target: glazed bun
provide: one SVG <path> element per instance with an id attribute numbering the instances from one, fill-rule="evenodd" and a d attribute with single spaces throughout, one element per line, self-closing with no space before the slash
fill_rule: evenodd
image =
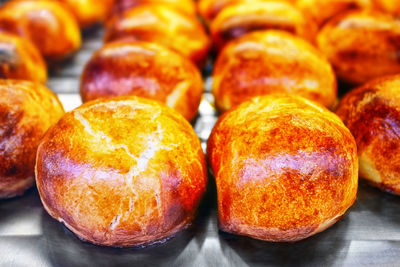
<path id="1" fill-rule="evenodd" d="M 334 17 L 339 14 L 352 10 L 363 9 L 372 7 L 371 0 L 323 0 L 325 1 L 317 0 L 297 0 L 296 5 L 306 16 L 309 20 L 313 21 L 320 27 Z"/>
<path id="2" fill-rule="evenodd" d="M 201 74 L 197 68 L 192 62 L 181 55 L 157 44 L 137 41 L 139 42 L 116 42 L 108 44 L 100 50 L 96 52 L 86 66 L 83 73 L 81 81 L 81 94 L 83 102 L 99 98 L 106 98 L 114 96 L 129 95 L 135 95 L 160 101 L 175 109 L 183 115 L 186 119 L 190 120 L 194 118 L 196 114 L 201 100 L 203 89 L 203 84 Z"/>
<path id="3" fill-rule="evenodd" d="M 124 39 L 148 41 L 160 44 L 170 48 L 182 54 L 191 60 L 196 64 L 200 66 L 204 64 L 210 45 L 209 39 L 201 23 L 194 17 L 185 15 L 165 5 L 155 4 L 142 4 L 123 13 L 119 16 L 114 16 L 108 23 L 105 38 L 106 42 Z"/>
<path id="4" fill-rule="evenodd" d="M 81 37 L 79 28 L 73 15 L 66 10 L 59 2 L 52 0 L 14 0 L 3 5 L 0 9 L 0 31 L 7 31 L 21 36 L 31 40 L 36 46 L 44 57 L 50 60 L 57 60 L 62 59 L 68 56 L 79 48 L 81 43 Z"/>
<path id="5" fill-rule="evenodd" d="M 216 124 L 209 139 L 207 151 L 209 159 L 216 181 L 218 197 L 218 211 L 220 228 L 224 231 L 263 240 L 277 242 L 301 240 L 324 230 L 340 219 L 356 199 L 358 176 L 357 147 L 352 135 L 336 115 L 304 98 L 292 95 L 272 95 L 255 98 L 244 103 L 223 115 Z"/>
<path id="6" fill-rule="evenodd" d="M 272 29 L 283 30 L 307 39 L 312 40 L 315 36 L 316 27 L 312 22 L 308 22 L 300 11 L 295 8 L 292 4 L 282 1 L 254 1 L 254 3 L 241 2 L 227 6 L 218 15 L 212 22 L 210 28 L 211 35 L 214 46 L 217 50 L 221 49 L 228 41 L 235 39 L 249 32 L 257 30 L 265 30 Z"/>
<path id="7" fill-rule="evenodd" d="M 400 73 L 400 62 L 398 56 L 398 52 L 400 49 L 400 19 L 396 19 L 389 15 L 368 10 L 362 11 L 353 11 L 336 17 L 324 26 L 318 36 L 318 44 L 320 49 L 328 58 L 334 67 L 339 78 L 347 83 L 356 84 L 361 84 L 373 79 L 381 76 Z"/>
<path id="8" fill-rule="evenodd" d="M 368 83 L 350 92 L 342 99 L 338 108 L 337 113 L 341 118 L 352 133 L 357 143 L 360 167 L 360 176 L 366 179 L 372 184 L 388 192 L 396 194 L 400 194 L 400 171 L 399 167 L 400 161 L 400 112 L 399 108 L 400 104 L 400 75 L 377 79 Z"/>
<path id="9" fill-rule="evenodd" d="M 15 79 L 28 80 L 41 83 L 45 83 L 47 79 L 47 67 L 39 51 L 31 44 L 29 40 L 21 38 L 16 35 L 0 32 L 0 78 L 9 79 Z"/>
<path id="10" fill-rule="evenodd" d="M 41 139 L 49 127 L 56 123 L 63 114 L 63 109 L 55 94 L 40 84 L 26 81 L 8 80 L 0 80 L 0 198 L 8 198 L 23 194 L 25 190 L 31 187 L 34 181 L 34 167 L 37 148 Z"/>
<path id="11" fill-rule="evenodd" d="M 63 3 L 75 17 L 80 27 L 84 28 L 90 26 L 95 23 L 102 22 L 107 19 L 112 10 L 114 0 L 58 0 Z"/>
<path id="12" fill-rule="evenodd" d="M 135 7 L 144 4 L 162 4 L 174 9 L 185 14 L 193 16 L 196 16 L 196 6 L 194 1 L 192 0 L 115 0 L 114 7 L 114 11 L 117 13 L 121 13 L 133 7 Z"/>
<path id="13" fill-rule="evenodd" d="M 335 104 L 337 91 L 335 75 L 330 65 L 317 50 L 305 41 L 288 33 L 279 31 L 264 31 L 251 33 L 229 43 L 221 52 L 214 67 L 213 78 L 213 92 L 217 106 L 222 112 L 255 96 L 273 93 L 294 93 L 321 103 L 330 108 Z"/>
<path id="14" fill-rule="evenodd" d="M 155 101 L 132 96 L 92 101 L 65 115 L 45 136 L 38 149 L 36 168 L 36 182 L 43 205 L 50 215 L 64 224 L 80 238 L 98 245 L 121 247 L 148 244 L 170 237 L 190 224 L 195 214 L 197 207 L 206 187 L 207 175 L 204 156 L 199 140 L 190 124 L 176 111 Z"/>

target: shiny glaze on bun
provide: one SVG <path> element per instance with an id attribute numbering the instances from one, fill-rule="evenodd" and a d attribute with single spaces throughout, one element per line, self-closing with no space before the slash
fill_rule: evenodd
<path id="1" fill-rule="evenodd" d="M 0 31 L 10 32 L 21 36 L 31 40 L 45 58 L 52 60 L 59 60 L 68 56 L 79 48 L 81 43 L 81 37 L 79 28 L 73 15 L 67 11 L 63 5 L 56 1 L 50 0 L 14 0 L 3 5 L 0 9 Z"/>
<path id="2" fill-rule="evenodd" d="M 106 42 L 124 39 L 148 41 L 160 44 L 170 48 L 180 53 L 188 58 L 198 65 L 203 65 L 210 47 L 210 41 L 202 25 L 196 18 L 182 14 L 164 5 L 156 4 L 144 4 L 130 9 L 118 16 L 115 16 L 108 22 L 105 37 Z"/>
<path id="3" fill-rule="evenodd" d="M 39 51 L 33 46 L 29 40 L 20 37 L 16 35 L 0 32 L 0 78 L 5 79 L 15 79 L 28 80 L 41 83 L 45 83 L 47 79 L 47 67 Z"/>
<path id="4" fill-rule="evenodd" d="M 251 3 L 241 2 L 227 6 L 218 15 L 211 23 L 210 30 L 213 43 L 216 49 L 220 49 L 229 41 L 237 38 L 249 32 L 260 30 L 266 30 L 270 29 L 283 30 L 307 39 L 312 41 L 315 36 L 316 25 L 306 20 L 302 13 L 291 4 L 283 1 L 256 1 Z"/>
<path id="5" fill-rule="evenodd" d="M 395 75 L 382 78 L 370 82 L 346 94 L 340 102 L 337 113 L 341 118 L 352 133 L 357 143 L 360 166 L 360 176 L 366 179 L 371 183 L 385 191 L 400 195 L 400 90 L 400 75 Z"/>
<path id="6" fill-rule="evenodd" d="M 90 26 L 95 23 L 102 22 L 107 19 L 112 10 L 114 0 L 58 0 L 63 3 L 64 3 L 67 8 L 75 17 L 80 27 L 84 28 Z"/>
<path id="7" fill-rule="evenodd" d="M 318 44 L 320 49 L 327 57 L 334 67 L 339 78 L 344 81 L 353 84 L 362 84 L 373 79 L 378 78 L 382 76 L 400 73 L 400 20 L 386 14 L 368 10 L 345 13 L 336 17 L 325 25 L 318 35 Z"/>
<path id="8" fill-rule="evenodd" d="M 218 211 L 220 228 L 224 231 L 263 240 L 277 242 L 297 241 L 308 237 L 324 230 L 340 219 L 356 199 L 358 180 L 357 148 L 354 139 L 349 131 L 338 117 L 324 108 L 302 97 L 291 95 L 272 95 L 254 98 L 224 114 L 216 124 L 208 141 L 207 153 L 216 181 L 218 197 Z"/>
<path id="9" fill-rule="evenodd" d="M 38 149 L 36 168 L 36 181 L 42 202 L 47 211 L 52 217 L 61 222 L 83 240 L 99 245 L 121 247 L 149 244 L 168 238 L 189 225 L 194 217 L 197 207 L 206 187 L 207 175 L 204 156 L 199 140 L 190 124 L 178 113 L 172 109 L 155 101 L 132 96 L 87 102 L 73 111 L 68 113 L 46 134 Z"/>
<path id="10" fill-rule="evenodd" d="M 188 15 L 196 16 L 196 6 L 194 1 L 192 0 L 115 0 L 114 7 L 114 12 L 117 13 L 121 13 L 133 7 L 135 7 L 144 4 L 162 4 Z"/>
<path id="11" fill-rule="evenodd" d="M 330 64 L 325 60 L 324 56 L 308 43 L 302 39 L 285 32 L 272 30 L 251 33 L 231 42 L 221 51 L 214 67 L 213 76 L 213 93 L 215 97 L 216 104 L 220 111 L 224 111 L 255 96 L 273 93 L 294 93 L 321 103 L 330 108 L 335 104 L 337 91 L 336 80 Z"/>
<path id="12" fill-rule="evenodd" d="M 99 98 L 108 98 L 113 96 L 128 95 L 135 95 L 160 101 L 175 109 L 183 115 L 186 119 L 190 120 L 194 118 L 196 114 L 201 100 L 203 89 L 203 83 L 201 75 L 196 66 L 188 59 L 179 54 L 159 45 L 151 43 L 136 41 L 138 42 L 118 42 L 110 43 L 94 54 L 90 61 L 87 64 L 84 70 L 81 81 L 81 95 L 84 102 Z"/>
<path id="13" fill-rule="evenodd" d="M 41 139 L 46 132 L 48 128 L 57 122 L 64 112 L 62 107 L 55 94 L 48 89 L 38 83 L 34 83 L 26 81 L 12 80 L 0 80 L 0 199 L 4 198 L 8 198 L 23 194 L 25 190 L 32 186 L 34 181 L 34 168 L 36 152 L 38 146 Z"/>

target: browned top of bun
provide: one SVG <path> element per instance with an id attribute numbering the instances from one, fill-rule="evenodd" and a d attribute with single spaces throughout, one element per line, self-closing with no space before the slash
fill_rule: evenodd
<path id="1" fill-rule="evenodd" d="M 47 133 L 39 147 L 36 168 L 36 181 L 43 204 L 50 215 L 62 222 L 82 238 L 96 244 L 112 246 L 132 246 L 155 241 L 173 234 L 191 220 L 206 186 L 206 172 L 204 156 L 199 140 L 190 124 L 176 111 L 155 101 L 137 97 L 118 97 L 113 99 L 91 101 L 68 113 Z"/>
<path id="2" fill-rule="evenodd" d="M 195 18 L 191 16 L 187 16 L 172 9 L 165 5 L 155 4 L 143 4 L 126 11 L 119 16 L 115 16 L 109 21 L 105 37 L 105 41 L 111 41 L 121 39 L 127 39 L 140 40 L 158 43 L 170 48 L 182 54 L 194 62 L 199 65 L 203 64 L 208 52 L 210 44 L 209 38 L 200 22 Z"/>
<path id="3" fill-rule="evenodd" d="M 399 57 L 400 41 L 400 20 L 389 15 L 370 10 L 354 11 L 345 13 L 336 17 L 330 21 L 323 27 L 318 36 L 318 44 L 320 49 L 328 58 L 336 70 L 338 77 L 347 82 L 355 84 L 361 84 L 373 79 L 386 75 L 395 74 L 400 73 L 400 62 Z"/>
<path id="4" fill-rule="evenodd" d="M 57 0 L 65 4 L 65 6 L 75 17 L 80 27 L 86 27 L 98 22 L 104 21 L 108 16 L 111 12 L 113 6 L 114 0 Z"/>
<path id="5" fill-rule="evenodd" d="M 42 83 L 46 82 L 47 78 L 47 67 L 39 51 L 31 44 L 29 40 L 21 38 L 15 35 L 9 34 L 4 32 L 0 32 L 0 78 L 29 80 Z"/>
<path id="6" fill-rule="evenodd" d="M 254 98 L 225 113 L 219 120 L 213 130 L 209 140 L 207 150 L 211 166 L 216 179 L 218 194 L 218 207 L 220 223 L 225 230 L 249 235 L 257 238 L 274 241 L 292 241 L 304 238 L 325 228 L 340 217 L 351 205 L 356 198 L 358 175 L 357 151 L 354 139 L 342 122 L 334 113 L 301 97 L 290 95 L 272 95 Z"/>
<path id="7" fill-rule="evenodd" d="M 0 31 L 8 31 L 27 38 L 31 40 L 37 47 L 44 57 L 49 59 L 56 60 L 61 59 L 69 55 L 80 47 L 81 41 L 81 37 L 79 28 L 73 15 L 66 10 L 59 2 L 51 0 L 14 0 L 3 5 L 0 9 Z"/>
<path id="8" fill-rule="evenodd" d="M 188 15 L 192 15 L 195 16 L 196 14 L 196 6 L 194 1 L 192 0 L 115 0 L 114 7 L 114 12 L 119 13 L 121 13 L 133 7 L 144 4 L 162 4 L 170 7 L 176 10 L 184 13 Z"/>
<path id="9" fill-rule="evenodd" d="M 392 14 L 398 16 L 400 15 L 400 6 L 398 1 L 394 0 L 372 0 L 372 1 L 375 5 L 375 7 L 385 12 L 391 13 Z"/>
<path id="10" fill-rule="evenodd" d="M 224 111 L 254 96 L 279 92 L 295 93 L 323 104 L 328 107 L 333 107 L 336 100 L 336 80 L 332 68 L 323 55 L 307 42 L 286 32 L 269 30 L 251 33 L 229 43 L 221 52 L 215 64 L 213 74 L 213 90 L 218 108 Z"/>
<path id="11" fill-rule="evenodd" d="M 189 120 L 193 119 L 197 112 L 203 90 L 203 84 L 200 72 L 193 63 L 181 55 L 157 44 L 137 41 L 138 42 L 116 42 L 105 45 L 102 49 L 95 53 L 86 66 L 82 76 L 81 90 L 81 94 L 83 101 L 87 101 L 103 97 L 109 97 L 123 95 L 134 95 L 149 98 L 163 102 L 180 112 L 183 116 Z"/>
<path id="12" fill-rule="evenodd" d="M 49 127 L 58 121 L 64 112 L 62 106 L 55 95 L 50 90 L 39 84 L 33 83 L 27 81 L 7 80 L 0 80 L 0 196 L 3 184 L 7 184 L 33 176 L 36 150 L 39 142 Z"/>

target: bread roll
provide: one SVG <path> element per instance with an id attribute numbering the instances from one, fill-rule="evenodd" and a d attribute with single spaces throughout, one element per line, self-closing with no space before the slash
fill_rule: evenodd
<path id="1" fill-rule="evenodd" d="M 388 192 L 396 194 L 400 194 L 400 171 L 399 167 L 400 161 L 400 81 L 400 75 L 385 77 L 368 83 L 346 94 L 341 101 L 336 114 L 338 114 L 352 133 L 357 143 L 360 166 L 360 176 L 366 179 L 372 184 Z"/>
<path id="2" fill-rule="evenodd" d="M 254 98 L 233 109 L 222 116 L 213 130 L 209 140 L 207 150 L 209 159 L 216 181 L 218 197 L 218 207 L 219 223 L 221 230 L 262 240 L 278 242 L 297 241 L 308 237 L 324 230 L 340 219 L 356 199 L 358 180 L 357 147 L 354 139 L 349 131 L 335 114 L 301 97 L 292 95 L 272 95 Z"/>
<path id="3" fill-rule="evenodd" d="M 179 113 L 155 101 L 132 96 L 92 101 L 67 114 L 46 134 L 38 149 L 36 168 L 36 182 L 43 205 L 50 215 L 64 224 L 80 238 L 98 245 L 121 247 L 148 244 L 170 237 L 190 224 L 194 216 L 201 197 L 206 189 L 207 174 L 204 156 L 199 140 L 191 126 Z"/>
<path id="4" fill-rule="evenodd" d="M 80 27 L 84 28 L 89 26 L 98 22 L 102 22 L 108 17 L 111 12 L 113 5 L 114 0 L 58 0 L 63 3 L 75 17 Z"/>
<path id="5" fill-rule="evenodd" d="M 79 28 L 73 15 L 66 10 L 59 2 L 51 0 L 14 0 L 3 5 L 0 9 L 0 31 L 7 31 L 21 36 L 31 40 L 36 46 L 44 57 L 50 60 L 57 60 L 62 59 L 68 56 L 79 48 L 81 43 L 81 38 Z"/>
<path id="6" fill-rule="evenodd" d="M 140 42 L 118 42 L 110 43 L 94 54 L 86 66 L 83 73 L 81 81 L 81 94 L 83 102 L 99 98 L 108 98 L 113 96 L 130 95 L 135 95 L 160 101 L 175 109 L 183 115 L 186 119 L 190 120 L 194 118 L 197 113 L 201 99 L 203 90 L 203 82 L 200 72 L 192 62 L 181 55 L 155 43 Z"/>
<path id="7" fill-rule="evenodd" d="M 296 9 L 293 5 L 283 1 L 254 1 L 254 3 L 241 2 L 227 6 L 218 15 L 211 23 L 210 30 L 214 46 L 217 50 L 222 48 L 229 40 L 235 39 L 251 31 L 273 29 L 284 30 L 312 41 L 315 36 L 316 26 L 312 22 L 308 22 L 300 11 Z"/>
<path id="8" fill-rule="evenodd" d="M 183 14 L 165 5 L 155 4 L 142 4 L 123 13 L 119 16 L 115 16 L 109 21 L 105 37 L 106 42 L 124 39 L 139 40 L 157 43 L 170 48 L 182 54 L 193 61 L 196 64 L 201 66 L 205 61 L 209 48 L 210 42 L 201 23 L 195 18 Z"/>
<path id="9" fill-rule="evenodd" d="M 135 7 L 142 4 L 161 4 L 166 5 L 178 11 L 188 15 L 195 16 L 196 14 L 196 6 L 194 1 L 192 0 L 115 0 L 114 7 L 114 11 L 117 13 L 121 13 L 133 7 Z"/>
<path id="10" fill-rule="evenodd" d="M 396 0 L 372 0 L 375 5 L 375 7 L 385 12 L 398 16 L 400 16 L 400 3 Z"/>
<path id="11" fill-rule="evenodd" d="M 0 199 L 4 198 L 8 198 L 23 194 L 25 190 L 32 186 L 34 179 L 34 168 L 36 151 L 41 139 L 49 127 L 56 123 L 63 113 L 63 109 L 55 94 L 40 84 L 26 81 L 8 80 L 0 80 Z"/>
<path id="12" fill-rule="evenodd" d="M 347 83 L 356 84 L 361 84 L 373 79 L 381 76 L 400 73 L 400 63 L 398 50 L 400 50 L 400 20 L 385 14 L 372 11 L 365 10 L 363 11 L 353 11 L 336 17 L 324 26 L 318 36 L 318 44 L 320 49 L 328 58 L 334 67 L 339 78 Z"/>
<path id="13" fill-rule="evenodd" d="M 214 67 L 213 78 L 213 92 L 217 106 L 222 112 L 255 96 L 273 93 L 294 93 L 321 103 L 330 108 L 335 104 L 337 91 L 335 77 L 331 66 L 317 50 L 305 41 L 286 32 L 274 31 L 264 31 L 251 33 L 229 43 L 221 52 Z"/>
<path id="14" fill-rule="evenodd" d="M 335 16 L 342 13 L 352 10 L 363 9 L 372 7 L 371 0 L 317 0 L 297 0 L 296 5 L 306 16 L 308 18 L 316 23 L 320 27 L 331 19 Z"/>
<path id="15" fill-rule="evenodd" d="M 45 83 L 47 79 L 47 67 L 39 51 L 31 44 L 29 40 L 18 37 L 18 36 L 2 32 L 0 32 L 0 78 L 29 80 L 41 83 Z"/>

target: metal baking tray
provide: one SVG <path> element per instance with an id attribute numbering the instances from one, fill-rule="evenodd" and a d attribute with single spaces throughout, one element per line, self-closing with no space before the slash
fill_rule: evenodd
<path id="1" fill-rule="evenodd" d="M 215 181 L 210 174 L 208 189 L 199 209 L 198 215 L 190 228 L 178 234 L 166 243 L 141 249 L 128 248 L 120 249 L 100 247 L 82 242 L 61 224 L 50 217 L 43 208 L 36 189 L 32 188 L 22 197 L 0 201 L 0 266 L 158 266 L 273 266 L 400 266 L 400 198 L 384 193 L 361 182 L 356 202 L 343 219 L 327 230 L 303 241 L 295 243 L 270 243 L 224 233 L 218 230 Z M 48 85 L 52 90 L 58 94 L 66 109 L 70 110 L 80 105 L 79 88 L 79 77 L 83 67 L 94 51 L 102 46 L 102 30 L 98 28 L 86 32 L 82 49 L 73 57 L 58 67 L 53 67 Z M 198 117 L 193 124 L 195 130 L 202 141 L 203 150 L 210 132 L 217 119 L 217 114 L 213 106 L 213 98 L 210 92 L 211 78 L 205 78 L 206 88 Z"/>

